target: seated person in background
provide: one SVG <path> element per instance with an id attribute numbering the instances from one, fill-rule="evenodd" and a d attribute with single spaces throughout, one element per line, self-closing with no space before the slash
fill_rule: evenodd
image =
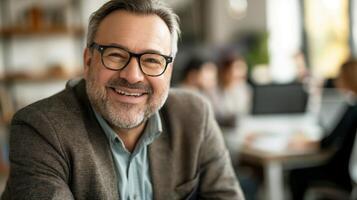
<path id="1" fill-rule="evenodd" d="M 306 66 L 306 62 L 304 53 L 301 50 L 293 55 L 293 59 L 295 63 L 296 70 L 296 74 L 295 81 L 301 83 L 305 83 L 307 80 L 309 76 L 309 72 L 307 67 Z"/>
<path id="2" fill-rule="evenodd" d="M 106 3 L 90 17 L 87 41 L 83 56 L 84 70 L 84 79 L 69 82 L 64 90 L 59 93 L 24 108 L 16 113 L 12 121 L 10 139 L 10 173 L 6 188 L 0 199 L 32 199 L 41 200 L 58 199 L 63 200 L 78 199 L 125 200 L 130 199 L 155 200 L 188 199 L 244 199 L 232 167 L 230 158 L 212 111 L 206 101 L 194 94 L 178 90 L 170 90 L 170 84 L 177 47 L 177 40 L 180 32 L 176 13 L 156 0 L 111 0 Z"/>
<path id="3" fill-rule="evenodd" d="M 216 118 L 219 124 L 224 127 L 232 127 L 236 126 L 236 121 L 238 116 L 247 114 L 250 112 L 251 102 L 251 88 L 247 82 L 247 73 L 248 69 L 244 58 L 238 55 L 234 52 L 230 52 L 222 56 L 219 61 L 218 76 L 218 87 L 216 92 L 216 96 L 214 106 L 216 114 Z"/>
<path id="4" fill-rule="evenodd" d="M 351 168 L 349 168 L 352 181 L 353 184 L 352 199 L 357 199 L 357 137 L 355 137 L 354 145 L 350 160 L 349 167 Z"/>
<path id="5" fill-rule="evenodd" d="M 325 137 L 318 142 L 312 142 L 302 138 L 292 141 L 291 145 L 296 148 L 310 148 L 314 149 L 319 148 L 324 149 L 331 148 L 335 150 L 333 154 L 326 162 L 321 165 L 307 168 L 292 170 L 290 176 L 290 183 L 293 200 L 302 200 L 309 186 L 321 182 L 332 183 L 341 188 L 349 192 L 352 190 L 351 179 L 349 172 L 349 162 L 356 134 L 357 124 L 357 106 L 356 102 L 357 88 L 357 61 L 352 60 L 342 64 L 337 80 L 338 86 L 346 95 L 346 110 L 337 124 L 330 133 L 327 133 Z"/>
<path id="6" fill-rule="evenodd" d="M 216 102 L 218 97 L 216 95 L 217 89 L 217 67 L 215 63 L 209 58 L 202 55 L 197 54 L 193 54 L 187 62 L 183 70 L 183 79 L 181 83 L 181 87 L 195 90 L 207 97 L 211 101 Z M 251 200 L 255 199 L 255 194 L 257 191 L 258 186 L 255 181 L 250 175 L 249 169 L 243 168 L 238 168 L 237 152 L 232 152 L 229 141 L 225 140 L 227 146 L 230 151 L 232 161 L 235 168 L 236 173 L 239 174 L 239 180 L 243 189 L 244 195 L 247 200 Z M 243 73 L 238 73 L 240 74 L 239 79 L 246 73 L 246 67 L 245 63 L 238 63 L 244 65 L 242 67 Z M 218 100 L 218 106 L 220 103 Z M 236 86 L 239 87 L 239 85 Z"/>
<path id="7" fill-rule="evenodd" d="M 183 70 L 181 86 L 185 88 L 196 90 L 205 95 L 211 98 L 217 86 L 217 67 L 215 63 L 210 59 L 203 56 L 204 55 L 193 54 L 189 59 Z"/>

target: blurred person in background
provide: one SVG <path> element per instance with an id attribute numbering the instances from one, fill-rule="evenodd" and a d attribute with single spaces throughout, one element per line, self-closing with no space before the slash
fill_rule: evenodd
<path id="1" fill-rule="evenodd" d="M 248 114 L 250 112 L 252 95 L 251 88 L 247 81 L 248 67 L 243 57 L 234 52 L 229 52 L 227 53 L 223 53 L 218 63 L 218 87 L 216 93 L 216 101 L 214 104 L 214 106 L 218 123 L 223 127 L 235 127 L 238 117 L 244 115 Z"/>
<path id="2" fill-rule="evenodd" d="M 301 84 L 308 95 L 308 102 L 307 107 L 306 109 L 310 112 L 316 114 L 319 112 L 320 106 L 320 100 L 322 93 L 322 79 L 316 75 L 312 74 L 309 67 L 307 66 L 304 52 L 301 50 L 292 55 L 293 61 L 295 65 L 295 75 L 294 80 L 290 83 L 295 84 Z"/>
<path id="3" fill-rule="evenodd" d="M 215 91 L 217 86 L 217 67 L 215 63 L 209 58 L 202 55 L 196 54 L 192 54 L 184 67 L 182 76 L 183 78 L 181 83 L 181 87 L 195 90 L 206 96 L 212 100 Z"/>
<path id="4" fill-rule="evenodd" d="M 295 81 L 301 83 L 306 83 L 308 80 L 310 74 L 309 73 L 308 69 L 306 65 L 305 55 L 304 54 L 301 50 L 293 55 L 293 59 L 295 64 L 296 71 L 295 72 Z"/>
<path id="5" fill-rule="evenodd" d="M 352 199 L 357 199 L 357 137 L 355 137 L 355 140 L 353 149 L 350 160 L 349 169 L 350 173 L 353 183 L 353 187 L 352 196 L 351 194 Z"/>
<path id="6" fill-rule="evenodd" d="M 311 141 L 304 137 L 299 137 L 293 138 L 290 145 L 292 148 L 305 150 L 308 149 L 330 149 L 334 150 L 332 156 L 325 162 L 322 165 L 299 169 L 292 170 L 290 176 L 290 184 L 293 200 L 299 200 L 303 199 L 307 189 L 315 184 L 322 182 L 333 184 L 337 187 L 348 192 L 352 191 L 351 177 L 349 173 L 349 162 L 356 134 L 357 124 L 357 105 L 356 101 L 357 91 L 357 60 L 350 60 L 343 64 L 340 69 L 336 82 L 339 89 L 344 93 L 346 98 L 345 107 L 345 112 L 338 121 L 337 125 L 319 141 Z"/>
<path id="7" fill-rule="evenodd" d="M 239 148 L 237 148 L 237 143 L 230 139 L 231 133 L 236 137 L 235 133 L 238 125 L 239 117 L 243 117 L 250 113 L 252 90 L 247 81 L 248 67 L 245 59 L 234 51 L 229 51 L 223 50 L 218 61 L 218 84 L 215 95 L 212 99 L 217 121 L 223 130 L 226 144 L 230 151 L 232 162 L 244 193 L 247 200 L 256 200 L 259 187 L 259 181 L 256 176 L 254 169 L 242 165 L 239 161 Z"/>

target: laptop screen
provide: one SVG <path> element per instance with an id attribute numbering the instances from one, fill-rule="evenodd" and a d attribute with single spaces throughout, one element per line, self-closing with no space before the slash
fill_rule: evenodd
<path id="1" fill-rule="evenodd" d="M 304 88 L 302 84 L 298 83 L 292 83 L 290 84 L 276 84 L 260 85 L 256 85 L 253 90 L 253 99 L 252 114 L 276 114 L 299 113 L 305 113 L 308 97 L 308 95 Z"/>

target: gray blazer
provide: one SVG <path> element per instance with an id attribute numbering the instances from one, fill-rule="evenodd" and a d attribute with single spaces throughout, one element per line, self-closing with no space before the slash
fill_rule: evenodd
<path id="1" fill-rule="evenodd" d="M 110 200 L 119 199 L 114 163 L 107 138 L 97 121 L 90 106 L 85 90 L 85 81 L 82 80 L 78 85 L 72 87 L 67 84 L 66 89 L 55 95 L 26 107 L 15 114 L 11 124 L 10 145 L 10 175 L 4 192 L 1 199 L 101 199 Z M 163 123 L 163 133 L 149 147 L 149 156 L 154 195 L 154 199 L 161 200 L 188 199 L 244 199 L 240 188 L 232 169 L 230 158 L 223 141 L 222 136 L 207 102 L 200 97 L 191 93 L 177 90 L 172 90 L 165 105 L 160 111 Z"/>

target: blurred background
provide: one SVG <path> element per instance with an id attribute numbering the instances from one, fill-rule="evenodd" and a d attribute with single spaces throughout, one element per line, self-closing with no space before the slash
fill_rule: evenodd
<path id="1" fill-rule="evenodd" d="M 330 131 L 340 119 L 341 106 L 345 100 L 344 95 L 336 89 L 336 78 L 343 63 L 348 59 L 357 56 L 357 0 L 165 0 L 181 18 L 182 37 L 179 42 L 179 50 L 174 66 L 172 87 L 183 87 L 197 91 L 210 100 L 230 151 L 237 174 L 248 199 L 292 199 L 289 182 L 290 169 L 300 168 L 312 151 L 303 145 L 290 142 L 305 139 L 317 141 Z M 12 116 L 17 110 L 33 102 L 62 90 L 67 80 L 82 75 L 82 53 L 85 46 L 85 34 L 89 16 L 106 1 L 100 0 L 0 0 L 0 133 L 1 154 L 0 171 L 4 180 L 8 173 L 8 126 Z"/>

